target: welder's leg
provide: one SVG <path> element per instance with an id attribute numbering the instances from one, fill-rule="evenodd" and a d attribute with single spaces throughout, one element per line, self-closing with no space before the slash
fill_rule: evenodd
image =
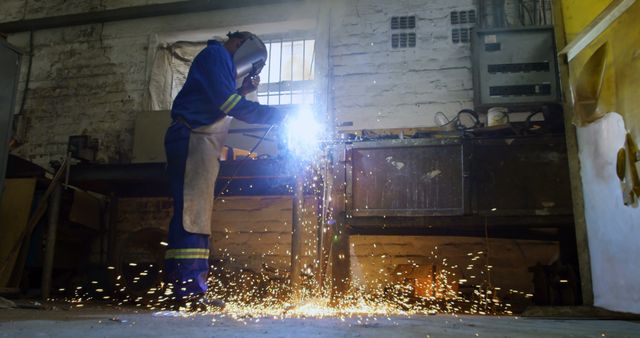
<path id="1" fill-rule="evenodd" d="M 173 294 L 178 300 L 190 297 L 203 295 L 207 289 L 209 245 L 209 235 L 196 234 L 185 231 L 182 223 L 183 215 L 183 189 L 186 163 L 187 159 L 190 129 L 180 124 L 174 124 L 169 129 L 165 137 L 165 147 L 167 158 L 167 169 L 169 178 L 174 210 L 169 229 L 168 249 L 165 258 L 165 281 L 173 285 Z"/>

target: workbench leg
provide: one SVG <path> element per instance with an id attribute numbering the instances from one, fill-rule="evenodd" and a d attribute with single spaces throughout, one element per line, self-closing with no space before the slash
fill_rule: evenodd
<path id="1" fill-rule="evenodd" d="M 292 228 L 291 251 L 290 276 L 291 282 L 292 299 L 297 299 L 300 295 L 302 283 L 301 277 L 302 261 L 303 221 L 304 195 L 304 178 L 302 173 L 297 173 L 295 191 L 293 198 L 292 213 Z"/>
<path id="2" fill-rule="evenodd" d="M 331 236 L 329 240 L 330 253 L 331 289 L 331 302 L 332 306 L 339 305 L 349 291 L 350 285 L 350 258 L 349 227 L 347 223 L 346 202 L 347 175 L 346 166 L 346 151 L 344 146 L 333 148 L 331 159 L 331 178 L 328 188 L 330 192 L 330 213 L 332 217 L 329 220 L 331 228 Z"/>
<path id="3" fill-rule="evenodd" d="M 117 262 L 116 261 L 116 247 L 117 243 L 118 207 L 119 199 L 115 194 L 111 194 L 108 203 L 105 223 L 108 227 L 107 232 L 107 264 L 110 266 L 115 267 Z"/>
<path id="4" fill-rule="evenodd" d="M 62 188 L 61 183 L 54 183 L 56 184 L 49 201 L 48 223 L 46 243 L 44 258 L 42 277 L 42 298 L 44 302 L 49 299 L 51 292 L 52 278 L 57 230 L 59 219 Z"/>
<path id="5" fill-rule="evenodd" d="M 331 296 L 331 304 L 334 306 L 339 305 L 341 301 L 348 292 L 350 287 L 350 250 L 349 231 L 345 222 L 346 218 L 344 212 L 336 215 L 333 235 L 331 239 L 332 243 L 331 258 L 331 279 L 332 283 Z"/>

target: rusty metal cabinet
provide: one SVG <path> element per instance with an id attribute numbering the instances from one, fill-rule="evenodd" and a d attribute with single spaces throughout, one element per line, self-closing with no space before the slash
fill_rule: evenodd
<path id="1" fill-rule="evenodd" d="M 472 197 L 473 213 L 481 215 L 522 216 L 572 215 L 572 204 L 566 145 L 564 136 L 539 136 L 534 137 L 478 139 L 472 141 L 473 159 L 471 165 Z"/>
<path id="2" fill-rule="evenodd" d="M 526 216 L 538 217 L 573 214 L 565 140 L 563 135 L 538 135 L 527 137 L 457 138 L 397 139 L 366 142 L 356 142 L 346 145 L 345 210 L 348 218 L 398 217 L 403 218 L 461 216 L 503 216 L 507 217 Z"/>
<path id="3" fill-rule="evenodd" d="M 352 216 L 440 216 L 463 215 L 468 208 L 468 175 L 469 157 L 466 152 L 468 148 L 461 139 L 422 139 L 390 140 L 355 143 L 347 146 L 347 213 Z"/>

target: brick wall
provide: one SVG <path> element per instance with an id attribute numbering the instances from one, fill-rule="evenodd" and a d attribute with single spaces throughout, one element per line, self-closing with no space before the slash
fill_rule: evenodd
<path id="1" fill-rule="evenodd" d="M 15 153 L 43 165 L 64 155 L 68 136 L 85 133 L 101 140 L 98 161 L 127 163 L 131 159 L 133 124 L 136 114 L 144 109 L 148 72 L 152 61 L 149 57 L 155 47 L 152 41 L 157 34 L 207 30 L 219 32 L 237 28 L 255 27 L 257 32 L 287 32 L 287 20 L 316 19 L 316 4 L 279 5 L 170 16 L 46 30 L 34 32 L 34 57 L 30 86 L 23 117 L 24 143 Z M 468 44 L 451 43 L 449 17 L 450 10 L 473 9 L 472 0 L 430 1 L 335 0 L 330 12 L 329 51 L 321 51 L 317 58 L 329 56 L 330 99 L 337 122 L 353 122 L 351 129 L 432 126 L 434 114 L 440 110 L 452 117 L 459 109 L 472 107 L 472 85 Z M 73 7 L 70 1 L 39 2 L 28 1 L 27 18 L 40 17 L 123 6 L 123 1 L 89 1 Z M 392 49 L 390 41 L 390 19 L 397 15 L 416 15 L 416 48 Z M 0 22 L 15 20 L 24 9 L 24 1 L 9 1 L 0 5 Z M 30 49 L 28 33 L 10 35 L 10 41 L 26 50 Z"/>
<path id="2" fill-rule="evenodd" d="M 317 19 L 317 1 L 299 5 L 286 4 L 202 13 L 198 13 L 34 31 L 32 72 L 22 122 L 24 126 L 23 144 L 15 153 L 42 165 L 64 156 L 68 135 L 86 134 L 100 139 L 99 162 L 126 163 L 131 159 L 134 120 L 137 113 L 145 110 L 145 98 L 155 39 L 161 34 L 200 31 L 222 33 L 232 29 L 252 29 L 258 32 L 286 32 L 290 20 Z M 329 50 L 318 53 L 317 58 L 328 57 L 329 93 L 332 113 L 338 122 L 353 121 L 353 129 L 432 126 L 434 112 L 442 111 L 451 116 L 462 108 L 471 107 L 472 85 L 468 44 L 452 44 L 450 36 L 449 11 L 473 9 L 473 0 L 401 0 L 337 0 L 329 12 Z M 291 208 L 290 198 L 228 198 L 226 203 L 217 203 L 214 220 L 213 253 L 218 259 L 233 257 L 236 265 L 259 269 L 262 262 L 285 268 L 289 263 Z M 397 264 L 413 260 L 426 261 L 436 244 L 443 251 L 441 256 L 463 260 L 467 253 L 484 246 L 481 240 L 453 238 L 399 237 L 356 237 L 352 241 L 354 276 L 365 282 L 373 275 L 384 279 Z M 558 250 L 554 243 L 492 241 L 496 246 L 495 263 L 497 274 L 515 286 L 530 287 L 526 267 L 538 261 L 545 262 Z M 5 0 L 0 5 L 0 22 L 89 11 L 155 2 L 150 0 L 30 1 Z M 165 199 L 122 199 L 120 205 L 120 230 L 129 231 L 143 227 L 168 227 L 171 203 Z M 390 42 L 390 18 L 397 15 L 416 15 L 417 48 L 392 49 Z M 9 41 L 29 51 L 29 33 L 10 35 Z M 304 251 L 309 262 L 315 247 L 312 237 L 307 237 Z M 310 236 L 314 223 L 310 217 L 306 220 Z"/>
<path id="3" fill-rule="evenodd" d="M 133 136 L 133 123 L 137 112 L 142 110 L 142 101 L 145 91 L 146 50 L 148 45 L 148 36 L 114 36 L 109 34 L 101 24 L 74 27 L 34 32 L 32 70 L 23 119 L 25 134 L 23 139 L 24 143 L 15 153 L 37 163 L 46 166 L 50 160 L 60 158 L 66 151 L 68 135 L 86 134 L 101 140 L 98 161 L 108 163 L 129 162 Z"/>
<path id="4" fill-rule="evenodd" d="M 42 166 L 48 166 L 49 161 L 61 158 L 66 152 L 67 138 L 71 135 L 86 134 L 99 139 L 98 161 L 105 163 L 127 163 L 131 160 L 134 123 L 137 113 L 146 110 L 145 101 L 148 85 L 148 71 L 153 61 L 153 51 L 157 46 L 157 36 L 198 31 L 205 38 L 225 34 L 228 30 L 245 29 L 286 32 L 287 25 L 280 23 L 316 17 L 306 7 L 287 4 L 158 17 L 35 31 L 33 35 L 33 63 L 23 116 L 19 117 L 22 133 L 18 135 L 23 144 L 13 152 Z M 69 11 L 64 11 L 57 6 L 63 1 L 47 2 L 29 1 L 29 7 L 38 3 L 29 18 L 65 14 L 72 10 L 84 11 L 82 6 L 68 6 Z M 28 52 L 30 48 L 30 36 L 28 32 L 9 35 L 9 42 Z M 21 2 L 9 1 L 0 4 L 0 13 L 18 13 Z M 6 14 L 0 18 L 0 22 L 15 20 L 15 15 Z M 20 87 L 24 87 L 27 62 L 23 63 L 23 80 Z M 113 1 L 113 6 L 120 6 L 123 1 Z M 21 89 L 17 103 L 23 100 Z"/>
<path id="5" fill-rule="evenodd" d="M 421 266 L 434 264 L 456 274 L 456 280 L 465 279 L 468 285 L 478 285 L 490 279 L 493 286 L 500 287 L 504 290 L 513 289 L 528 293 L 533 292 L 532 275 L 526 269 L 538 263 L 548 264 L 554 260 L 558 253 L 558 242 L 529 241 L 502 239 L 491 239 L 487 242 L 482 238 L 397 236 L 351 236 L 351 266 L 353 277 L 359 284 L 374 287 L 381 281 L 393 280 L 394 267 L 401 264 L 416 264 Z M 487 278 L 485 273 L 487 265 L 491 266 L 491 278 Z"/>
<path id="6" fill-rule="evenodd" d="M 279 269 L 288 269 L 290 262 L 292 215 L 292 197 L 272 196 L 274 197 L 229 197 L 217 200 L 214 206 L 211 241 L 212 256 L 216 259 L 220 259 L 230 266 L 260 271 L 263 264 Z M 172 212 L 172 202 L 167 198 L 148 198 L 140 199 L 128 198 L 119 200 L 118 227 L 120 235 L 145 228 L 161 228 L 167 231 Z M 306 197 L 303 218 L 303 264 L 312 266 L 316 253 L 316 227 L 315 202 L 312 197 Z"/>
<path id="7" fill-rule="evenodd" d="M 166 3 L 183 1 L 187 0 L 3 0 L 0 13 L 0 22 L 4 22 L 15 21 L 23 19 L 33 19 L 60 15 L 75 14 L 99 11 L 100 10 L 113 9 L 152 4 Z"/>
<path id="8" fill-rule="evenodd" d="M 486 266 L 491 265 L 491 283 L 503 290 L 513 289 L 528 293 L 533 291 L 532 277 L 527 268 L 538 263 L 547 264 L 553 261 L 558 253 L 558 242 L 551 242 L 497 239 L 486 241 L 482 238 L 402 236 L 357 236 L 351 236 L 351 267 L 353 283 L 373 290 L 394 280 L 394 268 L 401 264 L 434 265 L 442 268 L 445 261 L 447 271 L 456 273 L 456 279 L 466 279 L 468 285 L 482 284 L 486 277 Z M 223 261 L 227 266 L 259 271 L 266 265 L 272 268 L 288 270 L 290 262 L 292 201 L 290 197 L 232 197 L 216 201 L 212 223 L 212 256 Z M 167 230 L 172 210 L 171 200 L 165 198 L 147 198 L 143 199 L 120 199 L 118 225 L 120 235 L 145 228 L 158 227 Z M 307 197 L 303 220 L 304 230 L 303 263 L 314 271 L 314 260 L 316 256 L 316 233 L 315 203 L 312 197 Z"/>
<path id="9" fill-rule="evenodd" d="M 462 108 L 472 108 L 473 99 L 470 54 L 470 44 L 454 44 L 451 39 L 450 11 L 474 9 L 472 0 L 447 0 L 425 1 L 415 0 L 395 1 L 373 0 L 343 1 L 341 6 L 333 11 L 330 42 L 332 94 L 337 122 L 353 122 L 353 126 L 346 129 L 417 127 L 416 126 L 434 126 L 434 113 L 441 111 L 452 117 Z M 391 30 L 391 16 L 416 15 L 416 30 L 417 39 L 415 48 L 391 48 L 391 34 L 396 30 Z"/>

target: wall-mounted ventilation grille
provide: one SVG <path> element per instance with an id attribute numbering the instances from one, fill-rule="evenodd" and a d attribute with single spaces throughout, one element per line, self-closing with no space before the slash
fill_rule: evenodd
<path id="1" fill-rule="evenodd" d="M 475 24 L 476 22 L 476 14 L 475 10 L 470 10 L 466 11 L 453 11 L 450 13 L 451 23 L 452 25 L 467 24 Z"/>
<path id="2" fill-rule="evenodd" d="M 391 29 L 414 29 L 416 26 L 416 20 L 415 16 L 397 16 L 391 18 Z"/>
<path id="3" fill-rule="evenodd" d="M 452 42 L 455 43 L 469 43 L 470 41 L 470 37 L 471 33 L 470 32 L 471 28 L 456 28 L 452 29 Z"/>
<path id="4" fill-rule="evenodd" d="M 416 45 L 416 34 L 414 33 L 398 33 L 396 34 L 392 34 L 392 47 L 395 48 L 400 48 L 415 47 Z"/>
<path id="5" fill-rule="evenodd" d="M 416 35 L 415 31 L 416 25 L 416 16 L 395 16 L 391 18 L 391 27 L 392 31 L 394 31 L 391 35 L 391 44 L 392 48 L 410 48 L 416 46 Z M 403 32 L 399 32 L 396 30 L 406 30 Z"/>
<path id="6" fill-rule="evenodd" d="M 468 10 L 464 11 L 451 11 L 450 16 L 451 23 L 454 27 L 451 34 L 453 43 L 470 43 L 471 29 L 475 24 L 477 19 L 475 10 Z"/>

